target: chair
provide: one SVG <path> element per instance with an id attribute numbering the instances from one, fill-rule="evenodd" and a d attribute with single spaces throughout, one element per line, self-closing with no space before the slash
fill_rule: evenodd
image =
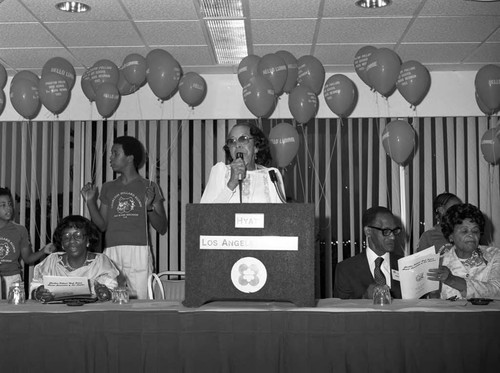
<path id="1" fill-rule="evenodd" d="M 183 271 L 164 271 L 156 274 L 152 273 L 148 279 L 148 298 L 152 300 L 156 299 L 169 300 L 183 301 L 185 294 L 185 278 L 184 280 L 185 272 Z M 170 278 L 174 276 L 174 279 Z"/>

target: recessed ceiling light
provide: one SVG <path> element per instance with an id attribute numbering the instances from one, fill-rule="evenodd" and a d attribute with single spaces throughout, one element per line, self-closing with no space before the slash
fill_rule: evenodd
<path id="1" fill-rule="evenodd" d="M 383 7 L 388 6 L 392 3 L 392 0 L 360 0 L 355 2 L 355 4 L 360 7 L 365 8 L 379 8 Z"/>
<path id="2" fill-rule="evenodd" d="M 57 4 L 56 3 L 56 8 L 62 11 L 73 13 L 78 13 L 90 11 L 90 6 L 86 4 L 80 2 L 72 1 L 67 1 L 65 2 L 61 2 Z"/>

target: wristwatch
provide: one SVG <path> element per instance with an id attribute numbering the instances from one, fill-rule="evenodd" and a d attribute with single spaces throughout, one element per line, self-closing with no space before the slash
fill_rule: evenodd
<path id="1" fill-rule="evenodd" d="M 154 205 L 151 205 L 151 207 L 147 209 L 148 214 L 149 212 L 153 212 L 155 209 Z"/>

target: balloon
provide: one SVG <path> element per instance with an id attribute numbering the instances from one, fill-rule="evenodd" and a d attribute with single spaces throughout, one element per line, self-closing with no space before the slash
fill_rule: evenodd
<path id="1" fill-rule="evenodd" d="M 2 114 L 4 109 L 5 109 L 6 103 L 6 99 L 4 91 L 1 88 L 0 91 L 0 115 Z"/>
<path id="2" fill-rule="evenodd" d="M 197 106 L 202 103 L 206 95 L 207 91 L 207 85 L 205 80 L 197 73 L 193 72 L 189 72 L 182 77 L 179 83 L 179 93 L 183 101 L 190 106 L 193 107 Z"/>
<path id="3" fill-rule="evenodd" d="M 87 98 L 90 102 L 95 101 L 95 92 L 92 86 L 91 82 L 90 69 L 87 69 L 84 73 L 81 78 L 81 86 L 82 90 Z"/>
<path id="4" fill-rule="evenodd" d="M 1 90 L 5 87 L 7 80 L 8 75 L 5 68 L 1 63 L 0 65 L 0 90 Z"/>
<path id="5" fill-rule="evenodd" d="M 121 69 L 123 72 L 125 79 L 132 85 L 137 85 L 139 88 L 146 79 L 146 73 L 147 67 L 146 58 L 138 54 L 129 54 L 124 60 Z"/>
<path id="6" fill-rule="evenodd" d="M 275 93 L 271 83 L 262 76 L 256 76 L 251 78 L 248 84 L 243 87 L 243 98 L 246 106 L 255 116 L 260 118 L 268 115 L 274 105 L 275 97 Z"/>
<path id="7" fill-rule="evenodd" d="M 371 54 L 367 62 L 366 73 L 370 84 L 377 92 L 386 97 L 390 96 L 394 91 L 401 67 L 401 61 L 398 55 L 390 49 L 386 48 L 379 48 Z"/>
<path id="8" fill-rule="evenodd" d="M 241 60 L 238 67 L 238 79 L 242 87 L 245 87 L 249 83 L 250 79 L 258 75 L 257 67 L 259 62 L 261 58 L 256 55 L 248 55 Z"/>
<path id="9" fill-rule="evenodd" d="M 400 70 L 396 84 L 397 89 L 406 100 L 411 104 L 415 106 L 419 105 L 429 91 L 431 79 L 429 72 L 426 67 L 419 62 L 411 60 L 412 61 L 407 61 L 402 64 Z"/>
<path id="10" fill-rule="evenodd" d="M 354 67 L 357 74 L 364 83 L 371 87 L 366 71 L 366 67 L 369 59 L 372 54 L 378 49 L 372 46 L 365 46 L 360 48 L 356 54 L 354 60 Z"/>
<path id="11" fill-rule="evenodd" d="M 297 85 L 298 71 L 297 59 L 290 52 L 283 50 L 275 52 L 278 56 L 282 57 L 286 64 L 287 68 L 287 76 L 286 81 L 282 90 L 286 93 L 290 93 L 293 88 Z"/>
<path id="12" fill-rule="evenodd" d="M 111 60 L 103 59 L 96 62 L 90 70 L 91 85 L 95 92 L 97 93 L 99 86 L 105 83 L 109 83 L 116 86 L 118 82 L 119 78 L 119 70 L 117 66 Z"/>
<path id="13" fill-rule="evenodd" d="M 481 142 L 481 150 L 483 154 L 484 159 L 489 163 L 493 165 L 500 163 L 500 127 L 492 128 L 486 131 L 482 137 Z"/>
<path id="14" fill-rule="evenodd" d="M 306 55 L 299 58 L 297 63 L 298 65 L 298 85 L 306 85 L 317 95 L 319 95 L 323 87 L 325 79 L 325 70 L 322 64 L 318 59 L 310 55 Z"/>
<path id="15" fill-rule="evenodd" d="M 68 89 L 70 90 L 74 87 L 76 74 L 73 66 L 70 62 L 65 59 L 61 57 L 55 57 L 48 60 L 44 65 L 42 69 L 42 77 L 48 73 L 53 73 L 57 74 L 61 76 L 66 80 Z"/>
<path id="16" fill-rule="evenodd" d="M 115 112 L 119 105 L 121 97 L 117 88 L 115 84 L 108 83 L 101 84 L 96 92 L 96 103 L 97 109 L 100 114 L 103 118 L 107 118 L 111 116 Z"/>
<path id="17" fill-rule="evenodd" d="M 491 64 L 489 64 L 480 68 L 475 77 L 475 87 L 481 101 L 490 110 L 496 112 L 500 107 L 500 66 Z"/>
<path id="18" fill-rule="evenodd" d="M 289 96 L 289 102 L 288 100 L 289 109 L 294 119 L 301 123 L 306 123 L 316 115 L 318 108 L 318 101 L 317 96 L 314 92 L 309 86 L 305 85 L 299 85 L 293 89 Z"/>
<path id="19" fill-rule="evenodd" d="M 296 128 L 289 124 L 284 122 L 282 122 L 272 128 L 269 135 L 269 139 L 271 146 L 271 154 L 274 162 L 279 167 L 285 167 L 291 163 L 298 151 L 300 144 L 300 139 Z"/>
<path id="20" fill-rule="evenodd" d="M 275 92 L 276 96 L 280 96 L 283 92 L 283 88 L 285 84 L 287 77 L 287 66 L 284 60 L 279 55 L 275 54 L 265 54 L 260 60 L 257 66 L 257 72 L 269 81 L 270 81 L 272 85 Z"/>
<path id="21" fill-rule="evenodd" d="M 27 79 L 17 79 L 10 87 L 10 99 L 14 108 L 20 115 L 29 120 L 35 118 L 40 111 L 41 105 L 38 88 L 38 81 L 36 84 L 32 81 Z"/>
<path id="22" fill-rule="evenodd" d="M 357 95 L 356 87 L 350 79 L 344 75 L 340 74 L 333 75 L 326 81 L 323 92 L 326 103 L 331 110 L 340 117 L 347 117 L 352 111 L 356 103 Z"/>
<path id="23" fill-rule="evenodd" d="M 382 142 L 385 150 L 392 160 L 401 165 L 405 163 L 413 152 L 416 144 L 415 132 L 412 126 L 408 122 L 401 120 L 394 120 L 387 124 L 382 135 Z"/>
<path id="24" fill-rule="evenodd" d="M 139 85 L 134 85 L 128 82 L 124 75 L 123 70 L 119 69 L 119 78 L 118 82 L 116 86 L 121 96 L 125 96 L 133 93 L 137 91 L 140 87 Z"/>
<path id="25" fill-rule="evenodd" d="M 476 102 L 480 110 L 485 114 L 489 116 L 493 115 L 496 112 L 493 110 L 491 110 L 488 108 L 486 106 L 481 100 L 477 92 L 475 92 L 475 96 Z"/>
<path id="26" fill-rule="evenodd" d="M 18 80 L 28 80 L 30 81 L 37 86 L 38 86 L 39 81 L 39 77 L 34 73 L 28 70 L 22 70 L 15 74 L 10 84 L 11 88 Z"/>
<path id="27" fill-rule="evenodd" d="M 157 49 L 150 52 L 146 57 L 147 63 L 147 71 L 146 75 L 148 84 L 155 95 L 162 101 L 170 99 L 176 92 L 182 75 L 182 70 L 176 59 L 169 53 L 161 49 Z"/>
<path id="28" fill-rule="evenodd" d="M 57 115 L 64 111 L 69 102 L 70 94 L 67 81 L 64 76 L 53 72 L 46 72 L 41 78 L 38 86 L 41 103 L 51 112 Z"/>

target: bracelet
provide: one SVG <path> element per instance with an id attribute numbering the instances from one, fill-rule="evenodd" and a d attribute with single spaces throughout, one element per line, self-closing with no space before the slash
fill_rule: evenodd
<path id="1" fill-rule="evenodd" d="M 149 212 L 147 213 L 152 212 L 156 209 L 155 208 L 154 205 L 153 205 L 145 211 Z"/>

